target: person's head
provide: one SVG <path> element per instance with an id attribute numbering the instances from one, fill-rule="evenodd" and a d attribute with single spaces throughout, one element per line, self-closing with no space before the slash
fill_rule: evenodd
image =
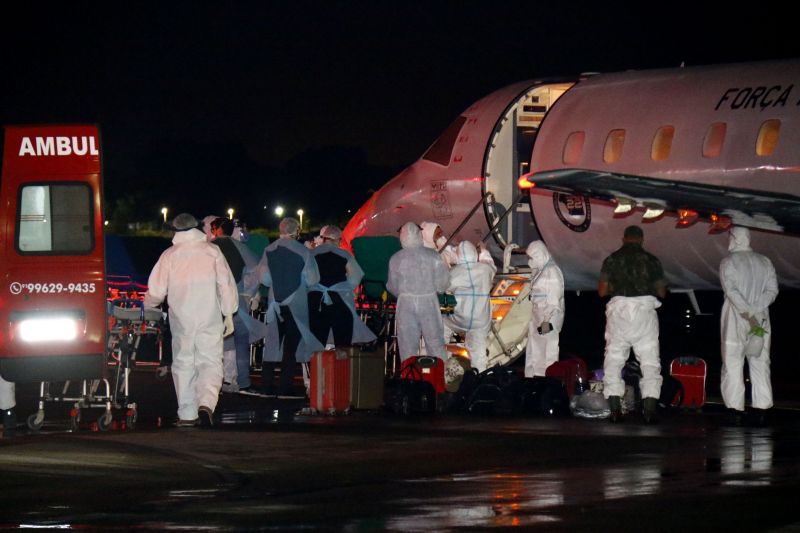
<path id="1" fill-rule="evenodd" d="M 532 241 L 525 250 L 525 252 L 528 256 L 528 265 L 532 271 L 541 270 L 550 260 L 550 250 L 548 250 L 546 245 L 541 241 Z"/>
<path id="2" fill-rule="evenodd" d="M 282 220 L 279 225 L 280 238 L 292 239 L 296 239 L 299 235 L 300 229 L 300 224 L 298 220 L 291 217 L 287 217 Z"/>
<path id="3" fill-rule="evenodd" d="M 198 228 L 199 224 L 196 218 L 192 215 L 188 213 L 181 213 L 174 218 L 172 223 L 172 227 L 176 232 L 180 232 Z"/>
<path id="4" fill-rule="evenodd" d="M 457 260 L 457 264 L 475 263 L 478 259 L 478 253 L 476 247 L 470 241 L 464 240 L 458 244 L 456 250 Z"/>
<path id="5" fill-rule="evenodd" d="M 420 226 L 422 233 L 423 242 L 425 247 L 436 249 L 441 248 L 447 242 L 442 229 L 439 224 L 432 222 L 423 222 Z"/>
<path id="6" fill-rule="evenodd" d="M 233 234 L 234 224 L 229 218 L 223 217 L 219 217 L 210 223 L 212 233 L 215 237 L 226 236 L 230 236 Z"/>
<path id="7" fill-rule="evenodd" d="M 208 241 L 213 240 L 215 237 L 214 233 L 212 232 L 211 223 L 220 217 L 213 215 L 209 215 L 204 217 L 202 221 L 202 230 L 205 234 Z"/>
<path id="8" fill-rule="evenodd" d="M 322 227 L 319 234 L 323 241 L 329 243 L 339 246 L 342 235 L 341 229 L 336 226 L 332 225 L 327 225 Z"/>
<path id="9" fill-rule="evenodd" d="M 625 228 L 623 236 L 623 243 L 641 244 L 643 243 L 644 237 L 643 231 L 640 227 L 635 225 L 632 225 Z"/>
<path id="10" fill-rule="evenodd" d="M 402 226 L 400 230 L 400 240 L 402 248 L 414 248 L 423 246 L 423 241 L 420 227 L 413 222 L 408 222 Z"/>
<path id="11" fill-rule="evenodd" d="M 749 229 L 744 227 L 734 226 L 729 231 L 729 243 L 728 250 L 732 252 L 741 251 L 751 251 L 750 242 L 751 238 Z"/>

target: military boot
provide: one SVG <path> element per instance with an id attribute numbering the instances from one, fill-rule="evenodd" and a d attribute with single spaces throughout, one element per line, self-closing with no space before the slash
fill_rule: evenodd
<path id="1" fill-rule="evenodd" d="M 15 411 L 14 407 L 3 411 L 3 438 L 11 438 L 15 436 L 16 432 L 17 420 Z"/>
<path id="2" fill-rule="evenodd" d="M 657 398 L 647 398 L 643 399 L 643 416 L 645 424 L 652 424 L 657 422 Z"/>
<path id="3" fill-rule="evenodd" d="M 610 410 L 609 420 L 613 423 L 621 422 L 623 417 L 622 410 L 622 404 L 620 396 L 611 396 L 608 398 Z"/>

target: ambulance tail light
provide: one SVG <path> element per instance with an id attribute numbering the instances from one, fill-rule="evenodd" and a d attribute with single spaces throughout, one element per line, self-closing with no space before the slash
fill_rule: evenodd
<path id="1" fill-rule="evenodd" d="M 12 338 L 24 343 L 71 342 L 83 337 L 86 331 L 86 322 L 84 314 L 77 312 L 57 313 L 12 313 L 11 322 L 11 334 Z"/>

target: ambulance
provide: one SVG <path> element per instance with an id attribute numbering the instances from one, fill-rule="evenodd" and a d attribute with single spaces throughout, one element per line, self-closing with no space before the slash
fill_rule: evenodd
<path id="1" fill-rule="evenodd" d="M 0 254 L 0 373 L 6 380 L 14 382 L 35 382 L 97 379 L 104 375 L 107 330 L 103 214 L 103 189 L 100 132 L 96 125 L 28 125 L 2 127 L 2 173 L 0 177 L 0 232 L 2 247 Z"/>

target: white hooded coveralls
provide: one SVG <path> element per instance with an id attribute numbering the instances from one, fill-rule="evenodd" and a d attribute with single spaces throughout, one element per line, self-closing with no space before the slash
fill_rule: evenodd
<path id="1" fill-rule="evenodd" d="M 447 266 L 436 251 L 424 247 L 419 227 L 410 221 L 401 228 L 400 239 L 403 249 L 397 252 L 390 258 L 387 285 L 387 290 L 397 297 L 396 319 L 399 355 L 402 361 L 417 354 L 420 336 L 424 338 L 428 354 L 445 359 L 443 328 L 441 315 L 437 293 L 443 293 L 447 287 L 449 279 Z"/>
<path id="2" fill-rule="evenodd" d="M 532 277 L 530 295 L 533 306 L 527 341 L 525 367 L 525 377 L 544 376 L 547 368 L 559 359 L 559 336 L 563 325 L 565 309 L 564 298 L 564 280 L 562 272 L 542 241 L 534 241 L 526 248 Z M 537 328 L 548 321 L 553 327 L 548 333 L 540 334 Z"/>
<path id="3" fill-rule="evenodd" d="M 233 315 L 238 307 L 238 293 L 233 275 L 219 247 L 207 242 L 205 235 L 197 229 L 176 232 L 171 247 L 164 251 L 150 274 L 144 304 L 148 307 L 157 307 L 169 296 L 169 320 L 172 337 L 173 358 L 172 371 L 178 403 L 178 417 L 183 420 L 195 420 L 198 416 L 198 406 L 206 406 L 215 410 L 223 376 L 223 316 Z"/>
<path id="4" fill-rule="evenodd" d="M 778 293 L 777 277 L 772 262 L 766 257 L 752 250 L 750 246 L 750 233 L 747 228 L 733 227 L 730 233 L 729 249 L 730 253 L 720 264 L 720 279 L 725 298 L 721 315 L 721 354 L 722 358 L 721 381 L 721 393 L 726 407 L 740 411 L 744 410 L 745 388 L 743 377 L 744 360 L 747 359 L 752 387 L 752 407 L 760 409 L 769 409 L 773 404 L 770 370 L 771 329 L 768 308 L 774 301 Z M 751 327 L 750 320 L 743 315 L 753 318 L 766 332 L 762 344 L 758 342 L 754 353 L 748 353 L 748 340 Z"/>
<path id="5" fill-rule="evenodd" d="M 456 304 L 452 316 L 445 316 L 443 320 L 445 335 L 445 342 L 449 341 L 452 332 L 456 331 L 465 335 L 465 346 L 469 353 L 472 367 L 481 372 L 487 369 L 487 340 L 491 326 L 491 310 L 490 295 L 496 270 L 494 266 L 479 262 L 477 249 L 470 241 L 461 241 L 456 250 L 457 262 L 450 271 L 450 279 L 447 291 L 455 296 Z"/>

